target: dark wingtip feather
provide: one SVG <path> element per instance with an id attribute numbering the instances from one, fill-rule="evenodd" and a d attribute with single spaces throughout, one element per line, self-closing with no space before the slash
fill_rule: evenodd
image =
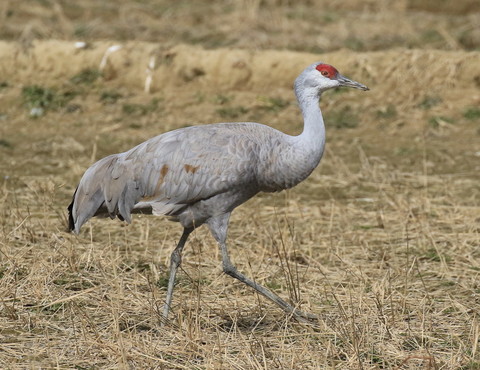
<path id="1" fill-rule="evenodd" d="M 72 201 L 68 207 L 67 207 L 69 215 L 68 218 L 68 230 L 70 231 L 74 231 L 75 227 L 75 224 L 72 212 L 73 212 L 73 207 L 75 199 L 75 196 L 78 188 L 77 188 L 74 193 Z"/>

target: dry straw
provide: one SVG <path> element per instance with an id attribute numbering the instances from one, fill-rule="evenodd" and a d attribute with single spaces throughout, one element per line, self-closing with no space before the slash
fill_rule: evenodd
<path id="1" fill-rule="evenodd" d="M 67 205 L 80 175 L 92 160 L 129 147 L 160 132 L 190 124 L 220 120 L 242 107 L 242 115 L 294 133 L 300 129 L 300 118 L 290 88 L 295 74 L 319 55 L 275 51 L 211 50 L 185 46 L 161 49 L 152 43 L 125 43 L 106 59 L 102 76 L 82 89 L 67 105 L 31 120 L 20 102 L 21 85 L 35 84 L 60 89 L 71 88 L 69 80 L 86 68 L 97 69 L 108 48 L 118 43 L 98 42 L 78 49 L 72 41 L 35 42 L 27 53 L 14 43 L 0 43 L 0 76 L 11 76 L 0 107 L 10 117 L 2 123 L 0 210 L 0 368 L 163 368 L 167 369 L 386 368 L 474 369 L 478 367 L 480 254 L 478 187 L 478 123 L 462 117 L 463 108 L 472 107 L 478 99 L 479 53 L 410 50 L 400 49 L 377 53 L 332 52 L 321 56 L 348 76 L 366 83 L 372 89 L 367 98 L 347 92 L 326 95 L 322 104 L 326 111 L 329 145 L 321 165 L 308 180 L 289 192 L 258 196 L 233 214 L 229 239 L 232 257 L 239 269 L 322 319 L 312 325 L 297 323 L 250 290 L 223 275 L 216 245 L 205 229 L 197 230 L 186 250 L 176 292 L 171 323 L 165 327 L 159 326 L 170 252 L 180 233 L 179 226 L 159 218 L 138 216 L 130 226 L 108 220 L 92 220 L 78 238 L 65 232 Z M 446 115 L 457 120 L 433 127 L 428 120 L 430 116 Z M 358 120 L 359 126 L 347 128 L 337 122 Z M 151 76 L 148 92 L 144 92 L 146 77 Z"/>

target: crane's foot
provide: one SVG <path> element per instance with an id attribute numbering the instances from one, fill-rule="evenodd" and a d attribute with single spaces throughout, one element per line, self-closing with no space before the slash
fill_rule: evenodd
<path id="1" fill-rule="evenodd" d="M 166 302 L 163 307 L 162 317 L 160 321 L 160 326 L 162 327 L 166 325 L 168 321 L 169 308 L 170 308 L 168 304 Z"/>
<path id="2" fill-rule="evenodd" d="M 307 323 L 311 323 L 314 321 L 318 321 L 318 319 L 319 319 L 317 315 L 301 311 L 297 309 L 294 309 L 294 310 L 290 312 L 295 319 L 301 322 Z"/>

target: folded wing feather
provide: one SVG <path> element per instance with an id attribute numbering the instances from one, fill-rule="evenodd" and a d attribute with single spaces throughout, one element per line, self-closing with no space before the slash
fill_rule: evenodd
<path id="1" fill-rule="evenodd" d="M 242 181 L 251 181 L 246 174 L 254 175 L 254 171 L 247 171 L 254 164 L 252 158 L 254 142 L 241 133 L 246 130 L 239 125 L 218 124 L 214 125 L 190 127 L 169 132 L 151 139 L 126 152 L 109 156 L 97 162 L 88 169 L 82 178 L 69 208 L 70 214 L 70 228 L 78 233 L 82 225 L 102 208 L 106 209 L 111 218 L 116 216 L 130 223 L 132 210 L 151 207 L 154 214 L 174 215 L 190 204 L 208 198 L 225 191 L 233 185 L 237 186 L 242 180 L 239 176 L 245 177 Z M 228 150 L 228 146 L 235 146 L 236 150 Z"/>

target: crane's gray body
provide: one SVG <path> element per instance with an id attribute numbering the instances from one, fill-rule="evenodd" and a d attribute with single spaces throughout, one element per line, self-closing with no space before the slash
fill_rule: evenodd
<path id="1" fill-rule="evenodd" d="M 82 225 L 91 217 L 105 212 L 113 217 L 118 216 L 130 223 L 132 212 L 139 210 L 157 215 L 167 215 L 187 228 L 200 226 L 210 217 L 230 212 L 260 191 L 273 192 L 292 187 L 307 177 L 320 161 L 321 153 L 316 149 L 294 145 L 296 138 L 264 125 L 250 122 L 240 123 L 223 123 L 189 127 L 171 131 L 148 140 L 126 152 L 109 156 L 97 162 L 86 171 L 78 186 L 71 211 L 74 222 L 74 230 L 78 233 Z"/>
<path id="2" fill-rule="evenodd" d="M 304 120 L 304 130 L 299 136 L 291 136 L 267 126 L 251 122 L 223 123 L 183 128 L 157 136 L 137 146 L 126 152 L 109 156 L 93 164 L 83 175 L 69 207 L 69 228 L 77 233 L 89 218 L 104 213 L 131 223 L 131 212 L 145 212 L 167 216 L 183 225 L 184 232 L 171 256 L 170 274 L 163 316 L 166 321 L 172 300 L 176 272 L 181 262 L 181 253 L 190 233 L 197 227 L 206 223 L 221 249 L 224 272 L 246 284 L 277 304 L 285 311 L 303 319 L 315 319 L 315 315 L 303 313 L 266 288 L 239 272 L 231 262 L 226 243 L 229 218 L 233 209 L 261 191 L 270 192 L 278 191 L 292 187 L 306 178 L 317 166 L 323 154 L 325 143 L 325 128 L 318 102 L 322 91 L 339 86 L 348 86 L 365 90 L 369 88 L 339 74 L 334 67 L 321 63 L 314 63 L 305 69 L 295 81 L 295 92 Z"/>

